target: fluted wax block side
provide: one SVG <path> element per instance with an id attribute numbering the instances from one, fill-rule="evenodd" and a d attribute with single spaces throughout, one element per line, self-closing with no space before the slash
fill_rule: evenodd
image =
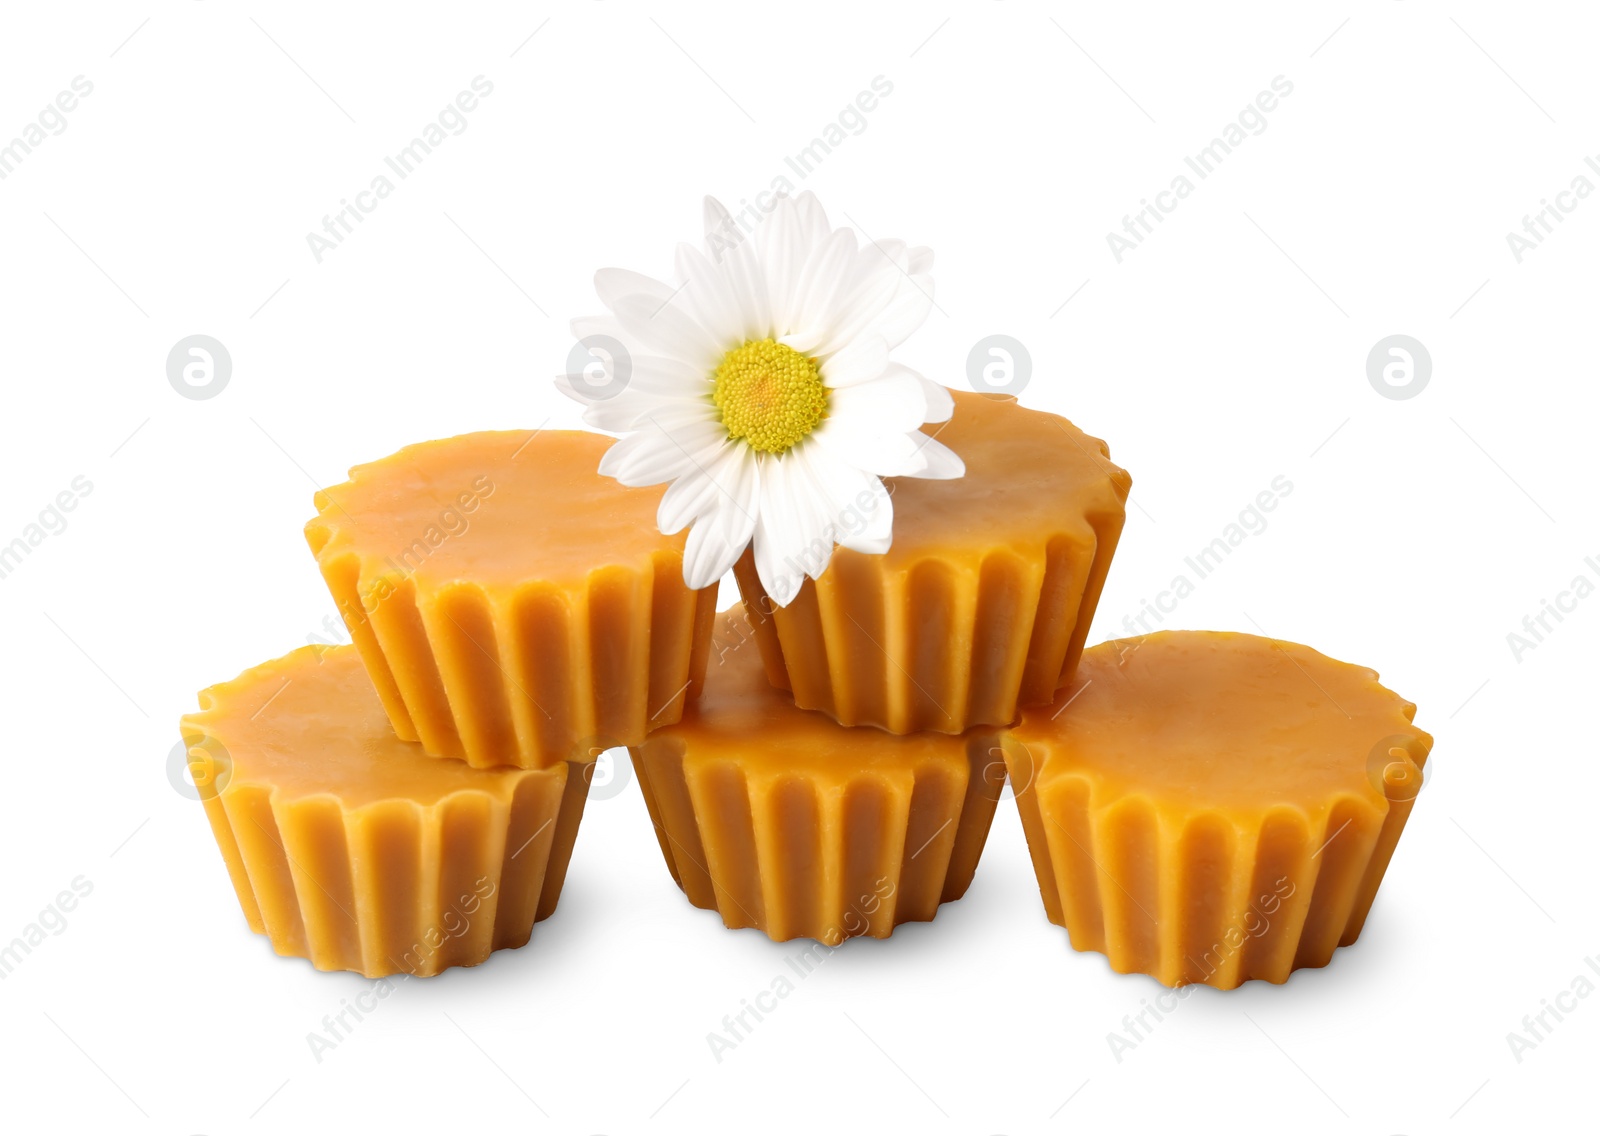
<path id="1" fill-rule="evenodd" d="M 1073 949 L 1105 953 L 1116 972 L 1149 974 L 1171 987 L 1200 982 L 1226 989 L 1255 978 L 1281 984 L 1297 968 L 1322 966 L 1359 935 L 1418 793 L 1433 739 L 1412 724 L 1416 707 L 1380 685 L 1375 672 L 1327 658 L 1301 645 L 1233 633 L 1167 632 L 1092 647 L 1072 685 L 1059 692 L 1056 704 L 1028 711 L 1000 740 L 1048 919 L 1066 928 Z"/>
<path id="2" fill-rule="evenodd" d="M 844 726 L 872 725 L 899 735 L 928 730 L 956 734 L 973 727 L 1008 725 L 1022 706 L 1047 702 L 1076 667 L 1123 526 L 1130 476 L 1110 461 L 1107 446 L 1058 416 L 1022 409 L 1013 400 L 954 391 L 955 415 L 947 425 L 925 428 L 965 460 L 966 476 L 951 481 L 888 478 L 894 518 L 894 542 L 885 554 L 867 554 L 836 547 L 822 575 L 805 579 L 793 601 L 779 608 L 759 578 L 751 550 L 735 565 L 735 576 L 773 685 L 791 691 L 798 706 L 824 712 Z"/>
<path id="3" fill-rule="evenodd" d="M 1090 808 L 1087 787 L 1062 779 L 1047 788 L 1020 791 L 1016 796 L 1049 920 L 1067 929 L 1074 950 L 1103 952 L 1118 973 L 1149 973 L 1168 986 L 1203 983 L 1227 989 L 1254 978 L 1283 983 L 1294 968 L 1326 966 L 1336 947 L 1355 942 L 1376 888 L 1362 891 L 1370 873 L 1382 879 L 1376 856 L 1386 830 L 1396 840 L 1404 818 L 1354 800 L 1341 800 L 1310 816 L 1289 808 L 1273 811 L 1251 828 L 1224 814 L 1170 818 L 1145 802 L 1123 802 L 1107 808 Z M 1014 766 L 1011 776 L 1021 781 L 1027 772 Z"/>
<path id="4" fill-rule="evenodd" d="M 354 971 L 373 978 L 401 972 L 421 976 L 483 962 L 491 952 L 528 943 L 534 923 L 552 914 L 559 899 L 591 779 L 593 763 L 562 763 L 542 770 L 479 769 L 426 756 L 417 745 L 395 738 L 352 646 L 301 649 L 201 693 L 201 710 L 181 720 L 191 771 L 249 929 L 268 938 L 277 954 L 307 958 L 317 969 Z"/>
<path id="5" fill-rule="evenodd" d="M 811 938 L 832 945 L 856 935 L 884 938 L 901 922 L 932 920 L 941 903 L 961 898 L 970 884 L 991 823 L 1002 777 L 994 735 L 974 733 L 954 760 L 912 759 L 895 768 L 849 771 L 826 777 L 811 770 L 784 771 L 741 762 L 736 755 L 694 759 L 676 738 L 653 738 L 630 752 L 670 873 L 693 905 L 717 911 L 728 928 L 757 927 L 774 939 Z"/>
<path id="6" fill-rule="evenodd" d="M 463 760 L 475 767 L 543 768 L 571 760 L 590 761 L 607 747 L 641 742 L 649 730 L 676 721 L 703 677 L 716 588 L 690 590 L 682 580 L 684 535 L 664 536 L 655 526 L 660 490 L 628 489 L 595 470 L 609 440 L 579 431 L 485 432 L 411 446 L 381 461 L 355 467 L 348 482 L 319 491 L 305 536 L 396 733 L 433 755 Z"/>

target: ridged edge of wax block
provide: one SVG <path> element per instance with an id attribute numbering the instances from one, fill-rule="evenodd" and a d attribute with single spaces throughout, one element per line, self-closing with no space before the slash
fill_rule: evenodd
<path id="1" fill-rule="evenodd" d="M 535 923 L 554 913 L 561 892 L 592 776 L 592 763 L 567 763 L 547 769 L 516 772 L 496 789 L 458 791 L 429 806 L 390 798 L 350 808 L 332 792 L 289 799 L 266 785 L 211 775 L 200 779 L 225 787 L 202 795 L 205 811 L 250 930 L 267 937 L 277 955 L 307 959 L 319 971 L 354 971 L 372 979 L 402 973 L 426 977 L 451 967 L 481 964 L 494 951 L 526 945 Z M 202 730 L 186 718 L 182 727 L 192 763 L 217 762 Z"/>
<path id="2" fill-rule="evenodd" d="M 693 905 L 718 912 L 728 928 L 755 927 L 777 941 L 809 937 L 831 946 L 855 936 L 886 937 L 902 922 L 933 920 L 941 904 L 961 898 L 970 885 L 993 819 L 999 784 L 994 735 L 976 734 L 966 742 L 964 762 L 925 756 L 908 759 L 902 767 L 852 773 L 841 782 L 791 770 L 752 776 L 738 758 L 688 761 L 682 740 L 660 734 L 629 750 L 669 872 Z"/>
<path id="3" fill-rule="evenodd" d="M 307 537 L 328 587 L 398 737 L 419 743 L 429 755 L 463 760 L 475 767 L 545 768 L 570 760 L 589 760 L 608 747 L 640 743 L 650 729 L 676 722 L 704 676 L 715 606 L 715 587 L 694 592 L 683 583 L 681 554 L 665 550 L 652 555 L 648 571 L 608 565 L 590 573 L 581 592 L 531 581 L 496 599 L 471 581 L 454 581 L 427 589 L 349 551 L 325 557 L 330 523 L 320 516 L 306 526 Z"/>
<path id="4" fill-rule="evenodd" d="M 1336 949 L 1357 939 L 1409 814 L 1433 738 L 1419 731 L 1402 782 L 1390 787 L 1381 807 L 1354 793 L 1337 794 L 1314 809 L 1278 806 L 1247 820 L 1215 810 L 1195 809 L 1178 816 L 1142 795 L 1098 802 L 1090 778 L 1072 773 L 1038 784 L 1038 772 L 1049 751 L 1003 738 L 1002 747 L 1048 919 L 1066 928 L 1073 949 L 1103 953 L 1117 973 L 1144 973 L 1171 987 L 1200 983 L 1228 990 L 1254 979 L 1283 984 L 1295 969 L 1326 966 Z"/>
<path id="5" fill-rule="evenodd" d="M 735 578 L 772 684 L 790 691 L 801 708 L 823 711 L 845 726 L 874 726 L 899 735 L 927 730 L 955 735 L 975 726 L 1004 726 L 1015 720 L 1019 705 L 1047 703 L 1077 667 L 1121 531 L 1125 515 L 1119 511 L 1085 514 L 1081 527 L 1043 535 L 1033 548 L 997 547 L 979 555 L 958 549 L 892 570 L 886 557 L 837 548 L 821 579 L 807 579 L 790 605 L 777 608 L 761 585 L 750 549 L 735 564 Z"/>

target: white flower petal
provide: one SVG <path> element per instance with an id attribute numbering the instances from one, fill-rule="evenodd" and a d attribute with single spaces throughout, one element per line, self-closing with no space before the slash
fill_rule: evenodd
<path id="1" fill-rule="evenodd" d="M 913 431 L 926 420 L 927 405 L 921 377 L 914 372 L 896 365 L 888 367 L 880 376 L 854 385 L 832 390 L 829 396 L 829 417 L 840 421 L 841 426 L 854 430 L 905 433 Z"/>
<path id="2" fill-rule="evenodd" d="M 912 475 L 921 464 L 916 455 L 918 443 L 907 434 L 866 429 L 843 418 L 829 417 L 810 435 L 818 444 L 824 446 L 837 458 L 856 468 L 881 476 Z"/>
<path id="3" fill-rule="evenodd" d="M 687 586 L 696 589 L 708 587 L 717 582 L 732 568 L 750 542 L 753 523 L 733 504 L 725 502 L 716 513 L 699 521 L 690 532 L 684 552 L 684 578 Z M 751 494 L 752 518 L 755 495 Z"/>
<path id="4" fill-rule="evenodd" d="M 801 352 L 810 353 L 814 346 L 828 337 L 836 298 L 848 284 L 850 262 L 856 251 L 855 235 L 848 228 L 834 231 L 820 250 L 814 252 L 803 270 L 791 308 L 791 328 L 781 341 Z"/>
<path id="5" fill-rule="evenodd" d="M 693 407 L 704 417 L 716 416 L 708 376 L 678 361 L 654 356 L 635 356 L 629 353 L 624 361 L 613 360 L 610 371 L 587 374 L 559 374 L 554 379 L 558 391 L 585 405 L 584 422 L 597 429 L 612 432 L 628 431 L 647 415 L 669 413 L 680 407 Z"/>
<path id="6" fill-rule="evenodd" d="M 906 269 L 909 263 L 903 242 L 888 239 L 863 246 L 857 253 L 847 273 L 849 278 L 845 286 L 833 299 L 831 309 L 823 321 L 832 331 L 812 349 L 814 354 L 825 355 L 840 349 L 872 326 L 882 315 L 908 280 Z"/>
<path id="7" fill-rule="evenodd" d="M 655 485 L 703 468 L 713 459 L 727 437 L 719 422 L 707 419 L 680 418 L 675 421 L 666 414 L 651 414 L 636 430 L 613 445 L 602 458 L 598 472 L 630 486 Z"/>
<path id="8" fill-rule="evenodd" d="M 716 199 L 708 195 L 703 200 L 704 236 L 707 256 L 713 261 L 718 261 L 725 250 L 740 242 L 743 236 L 726 208 Z"/>
<path id="9" fill-rule="evenodd" d="M 907 475 L 930 479 L 956 479 L 965 475 L 964 461 L 956 454 L 934 438 L 918 434 L 912 437 L 924 437 L 925 441 L 919 444 L 917 455 L 921 465 Z"/>
<path id="10" fill-rule="evenodd" d="M 560 392 L 575 401 L 587 405 L 591 402 L 591 397 L 586 393 L 582 393 L 574 386 L 572 377 L 564 374 L 557 374 L 554 378 L 555 385 Z"/>
<path id="11" fill-rule="evenodd" d="M 619 398 L 589 402 L 582 416 L 585 423 L 594 429 L 610 433 L 624 433 L 635 428 L 641 420 L 652 414 L 661 412 L 672 404 L 662 399 L 643 396 L 630 399 Z M 557 376 L 557 385 L 566 393 L 567 376 Z M 572 395 L 582 401 L 582 396 Z"/>
<path id="12" fill-rule="evenodd" d="M 785 606 L 796 597 L 807 576 L 821 575 L 832 555 L 832 540 L 826 533 L 826 502 L 804 466 L 786 455 L 762 461 L 760 507 L 753 539 L 756 567 L 764 589 L 778 605 Z"/>
<path id="13" fill-rule="evenodd" d="M 888 345 L 879 337 L 870 336 L 857 339 L 824 361 L 819 370 L 825 386 L 837 389 L 872 380 L 883 374 L 889 363 Z"/>
<path id="14" fill-rule="evenodd" d="M 713 403 L 706 397 L 686 398 L 677 393 L 658 393 L 645 389 L 631 387 L 613 397 L 588 401 L 583 420 L 594 429 L 620 433 L 646 425 L 651 421 L 692 419 L 717 420 L 719 416 Z M 565 390 L 570 380 L 568 376 L 558 376 L 557 386 Z"/>
<path id="15" fill-rule="evenodd" d="M 908 431 L 922 424 L 948 421 L 954 413 L 954 402 L 950 391 L 903 364 L 889 362 L 878 379 L 895 379 L 908 405 L 920 402 L 920 417 L 905 427 Z M 918 390 L 915 397 L 904 383 L 905 379 L 913 380 Z"/>
<path id="16" fill-rule="evenodd" d="M 712 263 L 697 249 L 685 242 L 677 247 L 675 267 L 684 284 L 672 302 L 689 310 L 706 330 L 712 340 L 726 350 L 743 342 L 745 338 L 745 320 L 742 300 L 731 285 L 725 261 L 721 264 Z"/>
<path id="17" fill-rule="evenodd" d="M 573 337 L 581 340 L 592 336 L 601 335 L 620 340 L 624 339 L 626 333 L 614 316 L 608 314 L 573 318 L 568 325 Z"/>
<path id="18" fill-rule="evenodd" d="M 628 409 L 618 411 L 612 406 L 618 399 L 595 399 L 594 389 L 585 375 L 558 374 L 553 378 L 558 391 L 585 407 L 584 420 L 600 430 L 617 431 L 628 429 L 638 416 L 634 410 Z M 601 407 L 606 407 L 611 413 L 591 417 L 592 412 Z M 602 417 L 619 425 L 601 425 L 596 419 Z"/>
<path id="19" fill-rule="evenodd" d="M 557 375 L 557 385 L 570 396 L 585 402 L 596 400 L 597 392 L 607 392 L 601 397 L 619 397 L 624 393 L 641 392 L 663 397 L 695 398 L 708 396 L 711 389 L 709 375 L 680 361 L 659 356 L 637 355 L 627 350 L 627 344 L 623 343 L 626 359 L 613 359 L 606 375 L 593 370 L 589 375 Z M 608 375 L 622 381 L 617 395 L 610 395 L 610 384 L 606 382 Z M 598 367 L 601 360 L 597 355 L 590 363 L 591 368 Z"/>
<path id="20" fill-rule="evenodd" d="M 802 237 L 808 247 L 808 251 L 813 251 L 826 241 L 831 229 L 824 210 L 815 194 L 807 189 L 795 199 L 796 212 L 802 233 Z"/>
<path id="21" fill-rule="evenodd" d="M 892 499 L 886 488 L 878 478 L 842 461 L 821 445 L 806 442 L 795 448 L 792 454 L 806 464 L 813 479 L 827 497 L 831 539 L 841 546 L 865 553 L 876 554 L 887 552 L 891 544 L 893 512 Z"/>
<path id="22" fill-rule="evenodd" d="M 666 301 L 676 291 L 672 285 L 626 269 L 606 268 L 597 271 L 594 279 L 595 289 L 601 301 L 608 309 L 615 310 L 617 303 L 625 296 L 639 294 L 655 300 L 657 305 Z"/>
<path id="23" fill-rule="evenodd" d="M 676 443 L 679 449 L 691 449 L 700 444 L 707 428 L 713 428 L 721 440 L 725 439 L 726 432 L 720 421 L 720 415 L 711 399 L 676 400 L 667 410 L 649 417 L 648 422 L 655 430 L 665 445 Z"/>
<path id="24" fill-rule="evenodd" d="M 708 196 L 705 200 L 706 246 L 710 261 L 721 268 L 732 300 L 731 308 L 740 315 L 738 335 L 742 340 L 762 339 L 772 334 L 772 319 L 764 261 L 756 242 L 718 201 Z"/>
<path id="25" fill-rule="evenodd" d="M 658 527 L 662 533 L 671 535 L 681 530 L 702 515 L 710 513 L 719 498 L 731 493 L 738 481 L 738 464 L 742 461 L 754 462 L 754 456 L 744 444 L 726 439 L 703 468 L 689 472 L 674 481 L 666 491 L 658 508 Z"/>
<path id="26" fill-rule="evenodd" d="M 650 353 L 663 355 L 702 369 L 709 374 L 725 351 L 695 319 L 671 303 L 658 304 L 637 294 L 620 298 L 614 311 L 624 330 Z"/>
<path id="27" fill-rule="evenodd" d="M 731 569 L 751 540 L 757 524 L 762 472 L 752 453 L 744 447 L 732 446 L 723 457 L 713 498 L 709 499 L 689 534 L 684 553 L 684 578 L 689 587 L 698 589 L 714 584 Z"/>
<path id="28" fill-rule="evenodd" d="M 632 486 L 669 482 L 656 517 L 664 533 L 687 529 L 683 577 L 693 588 L 712 586 L 750 546 L 764 587 L 778 604 L 791 603 L 806 579 L 824 572 L 836 546 L 879 555 L 892 545 L 893 502 L 881 476 L 958 477 L 965 471 L 961 459 L 917 427 L 949 418 L 955 408 L 949 391 L 890 359 L 890 352 L 924 321 L 933 306 L 930 251 L 893 238 L 863 244 L 849 228 L 833 229 L 814 193 L 782 196 L 749 232 L 714 198 L 704 201 L 705 251 L 684 245 L 675 258 L 682 288 L 622 269 L 597 272 L 596 289 L 611 314 L 572 321 L 575 337 L 609 336 L 611 354 L 630 365 L 612 369 L 621 381 L 596 386 L 606 376 L 593 366 L 555 379 L 561 392 L 584 404 L 586 423 L 625 435 L 603 456 L 599 471 Z M 711 395 L 713 370 L 730 348 L 769 336 L 816 359 L 829 392 L 829 415 L 809 437 L 783 455 L 760 454 L 729 438 Z"/>
<path id="29" fill-rule="evenodd" d="M 886 238 L 871 242 L 862 248 L 860 259 L 864 267 L 879 263 L 894 267 L 897 275 L 907 274 L 909 262 L 909 252 L 906 242 L 897 238 Z"/>
<path id="30" fill-rule="evenodd" d="M 772 334 L 773 317 L 766 272 L 760 256 L 753 240 L 746 240 L 724 256 L 723 263 L 730 289 L 742 318 L 742 335 L 745 340 L 763 339 Z"/>
<path id="31" fill-rule="evenodd" d="M 862 332 L 880 335 L 892 350 L 919 328 L 926 319 L 934 304 L 932 277 L 923 275 L 903 279 L 892 301 Z"/>
<path id="32" fill-rule="evenodd" d="M 704 371 L 680 360 L 659 356 L 630 354 L 627 387 L 629 391 L 637 390 L 659 395 L 701 399 L 708 398 L 711 392 L 710 375 Z"/>
<path id="33" fill-rule="evenodd" d="M 890 306 L 899 290 L 898 284 L 886 274 L 881 274 L 871 289 L 855 293 L 852 297 L 837 296 L 832 303 L 831 309 L 821 322 L 826 330 L 810 349 L 810 353 L 820 358 L 840 352 L 854 342 L 863 338 L 883 338 L 874 331 L 874 326 Z"/>
<path id="34" fill-rule="evenodd" d="M 923 386 L 925 406 L 924 423 L 947 422 L 952 417 L 954 410 L 953 396 L 947 388 L 918 374 L 917 376 Z"/>
<path id="35" fill-rule="evenodd" d="M 598 467 L 599 474 L 624 480 L 621 473 L 630 466 L 637 466 L 643 461 L 654 459 L 665 454 L 663 448 L 647 429 L 626 435 L 609 448 L 602 457 Z M 679 455 L 675 463 L 661 480 L 669 480 L 690 464 Z M 641 484 L 653 484 L 656 482 L 642 482 Z M 635 484 L 625 480 L 623 484 Z"/>
<path id="36" fill-rule="evenodd" d="M 659 505 L 657 521 L 660 532 L 669 535 L 677 533 L 703 515 L 709 514 L 723 490 L 715 479 L 721 462 L 714 460 L 705 472 L 693 471 L 674 480 L 665 492 Z"/>
<path id="37" fill-rule="evenodd" d="M 770 334 L 781 337 L 793 330 L 793 299 L 799 276 L 809 253 L 795 202 L 786 196 L 781 198 L 760 232 L 761 243 L 759 252 L 764 276 L 768 286 L 770 318 L 769 323 Z"/>
<path id="38" fill-rule="evenodd" d="M 880 476 L 913 476 L 943 479 L 961 476 L 965 469 L 959 458 L 946 448 L 918 430 L 896 432 L 865 423 L 856 415 L 834 415 L 825 420 L 810 436 L 831 451 L 834 456 L 858 468 Z"/>

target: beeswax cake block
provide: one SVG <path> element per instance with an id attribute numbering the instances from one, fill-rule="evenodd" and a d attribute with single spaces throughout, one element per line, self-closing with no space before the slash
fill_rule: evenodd
<path id="1" fill-rule="evenodd" d="M 807 579 L 791 604 L 778 609 L 762 587 L 748 549 L 734 571 L 773 683 L 792 692 L 797 705 L 826 712 L 843 725 L 873 725 L 898 734 L 927 729 L 957 734 L 974 725 L 1005 725 L 1015 721 L 1017 706 L 1048 702 L 1076 665 L 1121 531 L 1131 478 L 1109 460 L 1107 446 L 1058 416 L 1021 408 L 1013 398 L 952 391 L 956 407 L 948 424 L 923 428 L 965 460 L 966 475 L 956 480 L 886 479 L 894 512 L 892 547 L 882 555 L 837 548 L 820 579 Z M 863 518 L 840 517 L 841 532 Z"/>
<path id="2" fill-rule="evenodd" d="M 473 766 L 551 767 L 571 760 L 590 761 L 606 748 L 642 741 L 648 729 L 675 721 L 703 672 L 716 590 L 692 591 L 682 582 L 684 535 L 662 536 L 655 521 L 662 490 L 628 488 L 596 471 L 610 438 L 573 431 L 515 431 L 472 434 L 409 446 L 389 458 L 353 468 L 349 481 L 317 493 L 318 516 L 305 527 L 308 540 L 397 734 L 436 756 L 464 759 Z"/>
<path id="3" fill-rule="evenodd" d="M 557 904 L 586 797 L 593 764 L 561 763 L 544 770 L 479 769 L 426 756 L 418 746 L 395 737 L 353 647 L 303 648 L 201 692 L 201 710 L 182 719 L 193 777 L 247 921 L 281 955 L 308 958 L 317 969 L 355 971 L 372 978 L 402 972 L 422 976 L 483 962 L 493 950 L 522 946 Z"/>
<path id="4" fill-rule="evenodd" d="M 1051 705 L 1027 709 L 1003 746 L 1047 915 L 1067 929 L 1074 949 L 1104 952 L 1116 972 L 1149 974 L 1170 987 L 1202 982 L 1226 990 L 1253 978 L 1283 983 L 1294 968 L 1326 966 L 1336 948 L 1356 941 L 1419 789 L 1433 738 L 1412 724 L 1415 706 L 1380 685 L 1375 671 L 1337 661 L 1299 644 L 1229 632 L 1166 631 L 1098 645 L 1085 652 L 1076 675 Z"/>
<path id="5" fill-rule="evenodd" d="M 663 727 L 630 752 L 669 871 L 694 906 L 718 911 L 728 928 L 757 927 L 776 941 L 806 936 L 832 945 L 853 936 L 887 937 L 900 922 L 932 920 L 941 903 L 961 898 L 972 879 L 992 818 L 1005 770 L 994 733 L 981 730 L 960 738 L 934 733 L 896 736 L 871 728 L 847 729 L 818 713 L 800 709 L 768 682 L 746 618 L 737 609 L 720 615 L 703 695 L 675 725 Z"/>

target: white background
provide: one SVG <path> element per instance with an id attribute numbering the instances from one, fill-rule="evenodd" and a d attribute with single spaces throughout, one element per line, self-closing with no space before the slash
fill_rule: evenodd
<path id="1" fill-rule="evenodd" d="M 82 475 L 93 490 L 0 586 L 7 766 L 0 815 L 0 943 L 22 933 L 79 875 L 94 890 L 0 985 L 0 1101 L 7 1127 L 177 1133 L 329 1131 L 336 1127 L 587 1132 L 904 1129 L 960 1133 L 1256 1128 L 1319 1132 L 1501 1131 L 1591 1110 L 1600 998 L 1591 996 L 1518 1062 L 1506 1037 L 1600 956 L 1594 889 L 1594 682 L 1600 599 L 1587 598 L 1519 661 L 1506 637 L 1600 556 L 1593 501 L 1595 263 L 1600 200 L 1588 199 L 1518 264 L 1505 239 L 1600 154 L 1600 81 L 1592 10 L 1403 2 L 1130 8 L 1119 14 L 1030 4 L 540 5 L 426 13 L 418 7 L 174 3 L 6 6 L 0 29 L 0 142 L 23 130 L 79 74 L 94 91 L 0 183 L 2 544 Z M 971 345 L 998 332 L 1025 343 L 1034 369 L 1023 399 L 1102 436 L 1135 480 L 1127 527 L 1091 641 L 1112 636 L 1279 474 L 1294 491 L 1165 624 L 1265 631 L 1380 670 L 1438 739 L 1430 777 L 1360 943 L 1285 985 L 1199 992 L 1118 1062 L 1106 1037 L 1161 988 L 1075 952 L 1044 917 L 1013 806 L 1003 801 L 972 890 L 931 923 L 847 946 L 719 1064 L 705 1038 L 799 953 L 689 907 L 666 874 L 636 784 L 590 806 L 560 909 L 525 949 L 400 989 L 319 1064 L 305 1039 L 365 983 L 277 957 L 245 927 L 199 806 L 168 783 L 166 760 L 196 690 L 321 634 L 334 613 L 300 534 L 314 487 L 410 441 L 477 429 L 579 424 L 549 381 L 571 348 L 566 320 L 593 311 L 592 271 L 613 264 L 667 276 L 675 242 L 699 239 L 701 196 L 754 197 L 879 74 L 894 91 L 806 180 L 837 220 L 937 249 L 938 308 L 899 357 L 952 387 L 965 384 Z M 321 264 L 305 238 L 480 74 L 494 93 Z M 1121 264 L 1105 239 L 1281 74 L 1294 93 Z M 195 332 L 221 339 L 234 361 L 230 384 L 206 401 L 179 397 L 165 376 L 168 349 Z M 1384 398 L 1367 381 L 1368 350 L 1394 332 L 1427 345 L 1433 378 L 1416 398 Z"/>

